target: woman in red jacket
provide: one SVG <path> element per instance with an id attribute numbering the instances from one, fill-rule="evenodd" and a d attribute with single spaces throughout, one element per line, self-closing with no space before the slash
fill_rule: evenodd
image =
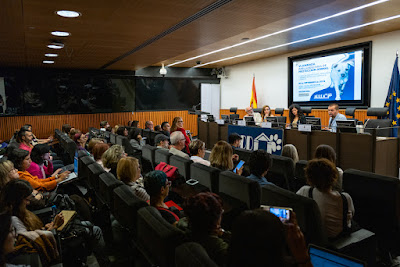
<path id="1" fill-rule="evenodd" d="M 183 127 L 183 123 L 184 123 L 182 118 L 180 117 L 175 117 L 173 120 L 171 128 L 171 133 L 175 131 L 181 131 L 183 134 L 186 140 L 185 143 L 185 152 L 190 155 L 189 149 L 190 139 L 188 135 L 187 136 L 186 131 Z"/>

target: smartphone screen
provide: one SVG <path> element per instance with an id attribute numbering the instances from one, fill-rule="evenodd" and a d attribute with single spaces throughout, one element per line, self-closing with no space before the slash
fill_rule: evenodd
<path id="1" fill-rule="evenodd" d="M 278 207 L 264 206 L 262 205 L 261 207 L 266 210 L 280 218 L 281 221 L 284 222 L 289 221 L 290 219 L 290 211 L 293 209 L 289 208 Z"/>
<path id="2" fill-rule="evenodd" d="M 244 164 L 245 162 L 241 160 L 237 165 L 234 170 L 234 173 L 237 173 L 237 170 L 241 168 Z"/>

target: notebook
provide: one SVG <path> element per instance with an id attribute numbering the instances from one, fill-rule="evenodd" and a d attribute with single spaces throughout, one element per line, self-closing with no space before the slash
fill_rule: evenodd
<path id="1" fill-rule="evenodd" d="M 64 223 L 58 228 L 57 229 L 58 231 L 62 231 L 69 223 L 75 216 L 77 214 L 76 211 L 66 210 L 64 210 L 61 212 L 64 217 Z"/>
<path id="2" fill-rule="evenodd" d="M 360 260 L 352 258 L 348 256 L 320 247 L 310 244 L 309 247 L 309 253 L 313 266 L 325 266 L 334 267 L 338 266 L 345 267 L 361 267 L 368 266 Z"/>

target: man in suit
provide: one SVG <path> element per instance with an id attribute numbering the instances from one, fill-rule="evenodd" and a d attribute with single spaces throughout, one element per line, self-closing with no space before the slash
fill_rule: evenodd
<path id="1" fill-rule="evenodd" d="M 338 104 L 334 103 L 333 103 L 329 105 L 328 109 L 328 113 L 330 117 L 329 122 L 328 130 L 331 130 L 331 132 L 336 132 L 337 125 L 336 121 L 341 120 L 347 120 L 347 117 L 346 119 L 345 115 L 339 113 L 339 108 Z"/>

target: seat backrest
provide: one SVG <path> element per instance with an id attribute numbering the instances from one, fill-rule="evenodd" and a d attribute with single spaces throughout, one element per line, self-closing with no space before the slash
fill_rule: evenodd
<path id="1" fill-rule="evenodd" d="M 230 171 L 224 171 L 219 174 L 219 192 L 227 195 L 233 198 L 237 199 L 246 204 L 249 209 L 259 208 L 260 204 L 260 198 L 261 192 L 259 183 L 250 179 L 241 176 L 234 173 Z"/>
<path id="2" fill-rule="evenodd" d="M 119 141 L 124 148 L 124 151 L 129 155 L 133 155 L 136 151 L 137 153 L 136 149 L 133 148 L 127 137 L 123 136 L 118 136 L 117 139 L 117 144 Z"/>
<path id="3" fill-rule="evenodd" d="M 292 192 L 274 185 L 266 185 L 262 187 L 261 201 L 261 205 L 284 207 L 291 207 L 296 214 L 298 223 L 306 238 L 307 243 L 311 243 L 319 245 L 323 245 L 327 243 L 326 237 L 323 231 L 320 211 L 316 202 L 312 199 L 298 195 Z"/>
<path id="4" fill-rule="evenodd" d="M 373 129 L 376 129 L 376 135 L 379 136 L 386 137 L 390 137 L 391 135 L 391 131 L 392 131 L 389 127 L 393 126 L 392 125 L 392 120 L 388 119 L 369 119 L 371 120 L 367 120 L 364 131 L 368 133 L 373 133 Z M 384 128 L 385 129 L 380 129 L 380 128 Z"/>
<path id="5" fill-rule="evenodd" d="M 192 178 L 199 181 L 199 183 L 205 186 L 211 190 L 212 192 L 217 193 L 219 192 L 219 174 L 221 171 L 220 169 L 198 163 L 192 163 L 190 166 L 191 174 L 191 178 Z"/>
<path id="6" fill-rule="evenodd" d="M 290 190 L 291 190 L 292 186 L 294 183 L 294 163 L 292 159 L 287 157 L 275 155 L 269 155 L 272 159 L 272 164 L 267 174 L 267 179 L 268 181 L 273 183 L 280 187 Z"/>
<path id="7" fill-rule="evenodd" d="M 184 232 L 167 222 L 154 207 L 149 206 L 140 209 L 138 212 L 137 221 L 137 232 L 138 248 L 148 256 L 154 265 L 163 266 L 174 266 L 175 256 L 175 250 L 177 246 L 183 243 L 185 237 Z"/>
<path id="8" fill-rule="evenodd" d="M 305 168 L 306 166 L 308 161 L 306 160 L 300 160 L 296 163 L 295 170 L 295 184 L 293 190 L 295 192 L 297 192 L 302 186 L 306 185 Z"/>
<path id="9" fill-rule="evenodd" d="M 162 133 L 158 131 L 150 131 L 150 134 L 148 144 L 152 146 L 156 145 L 155 144 L 155 139 L 156 135 L 161 134 Z"/>
<path id="10" fill-rule="evenodd" d="M 155 152 L 157 149 L 157 147 L 152 146 L 145 144 L 142 148 L 142 158 L 147 160 L 153 164 L 154 166 L 155 158 Z"/>
<path id="11" fill-rule="evenodd" d="M 164 162 L 168 164 L 170 163 L 170 158 L 173 154 L 166 150 L 161 149 L 157 149 L 155 152 L 155 165 L 157 165 L 161 162 Z"/>
<path id="12" fill-rule="evenodd" d="M 75 142 L 68 138 L 66 141 L 66 147 L 65 149 L 69 156 L 69 159 L 72 161 L 69 163 L 73 163 L 74 161 L 75 152 L 77 151 L 77 146 Z"/>
<path id="13" fill-rule="evenodd" d="M 97 192 L 99 189 L 99 178 L 100 174 L 104 173 L 105 171 L 99 164 L 95 163 L 92 164 L 88 166 L 89 171 L 88 174 L 88 181 L 91 187 L 95 189 Z"/>
<path id="14" fill-rule="evenodd" d="M 88 156 L 88 153 L 83 150 L 79 150 L 78 153 L 78 158 L 85 157 L 83 156 Z"/>
<path id="15" fill-rule="evenodd" d="M 87 179 L 89 174 L 89 171 L 88 166 L 94 163 L 95 163 L 94 159 L 89 156 L 85 156 L 78 159 L 78 175 L 80 179 L 85 178 Z"/>
<path id="16" fill-rule="evenodd" d="M 60 139 L 60 137 L 62 133 L 61 132 L 59 129 L 55 129 L 55 139 L 56 137 L 59 141 Z"/>
<path id="17" fill-rule="evenodd" d="M 373 173 L 351 169 L 347 169 L 343 175 L 343 188 L 345 192 L 349 193 L 352 198 L 355 210 L 354 220 L 362 227 L 374 232 L 378 235 L 383 234 L 390 234 L 395 232 L 399 233 L 400 221 L 400 182 L 398 178 L 380 175 Z"/>
<path id="18" fill-rule="evenodd" d="M 117 187 L 125 184 L 119 180 L 115 178 L 113 174 L 106 172 L 99 175 L 99 193 L 102 197 L 105 202 L 112 212 L 113 212 L 114 206 L 114 197 L 113 190 Z"/>
<path id="19" fill-rule="evenodd" d="M 216 267 L 218 266 L 208 255 L 206 251 L 199 243 L 193 242 L 186 242 L 177 247 L 175 251 L 175 266 L 178 267 L 196 266 L 211 267 Z"/>
<path id="20" fill-rule="evenodd" d="M 190 166 L 193 162 L 193 161 L 176 155 L 172 155 L 170 158 L 170 165 L 174 166 L 178 168 L 180 174 L 187 180 L 191 178 L 190 167 Z"/>
<path id="21" fill-rule="evenodd" d="M 235 148 L 233 152 L 233 153 L 238 155 L 240 160 L 242 160 L 246 162 L 248 162 L 249 159 L 251 154 L 253 151 L 245 149 L 239 148 Z"/>
<path id="22" fill-rule="evenodd" d="M 117 135 L 116 138 L 116 144 L 123 146 L 123 141 L 122 141 L 124 136 L 120 135 Z"/>
<path id="23" fill-rule="evenodd" d="M 148 206 L 148 204 L 137 197 L 133 193 L 131 188 L 127 185 L 122 185 L 117 187 L 113 191 L 114 195 L 113 197 L 114 201 L 114 205 L 113 214 L 114 216 L 122 226 L 128 229 L 135 234 L 137 217 L 137 213 L 140 208 Z"/>
<path id="24" fill-rule="evenodd" d="M 151 138 L 150 134 L 151 130 L 149 129 L 144 129 L 143 128 L 142 135 L 146 140 L 146 144 L 152 145 L 150 142 L 150 138 Z"/>
<path id="25" fill-rule="evenodd" d="M 117 139 L 117 135 L 113 133 L 110 133 L 110 142 L 113 144 L 117 144 L 117 140 L 115 139 Z"/>

